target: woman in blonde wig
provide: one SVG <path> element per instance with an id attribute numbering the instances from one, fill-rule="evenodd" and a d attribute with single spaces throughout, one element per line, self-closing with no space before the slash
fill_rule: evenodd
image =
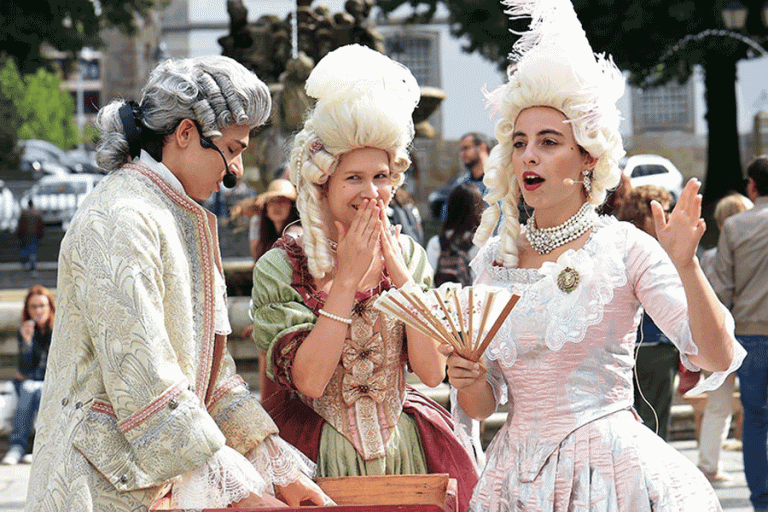
<path id="1" fill-rule="evenodd" d="M 745 352 L 733 337 L 733 319 L 717 300 L 694 256 L 704 230 L 698 181 L 690 180 L 668 220 L 658 202 L 651 205 L 659 242 L 632 225 L 595 214 L 595 208 L 619 181 L 618 159 L 623 155 L 616 104 L 624 88 L 622 76 L 611 60 L 593 53 L 569 0 L 507 0 L 510 16 L 531 18 L 530 27 L 515 44 L 509 82 L 490 95 L 491 105 L 502 115 L 495 130 L 499 141 L 485 165 L 488 204 L 475 240 L 485 244 L 472 263 L 478 283 L 502 286 L 522 297 L 485 353 L 485 367 L 452 354 L 448 358 L 448 374 L 460 407 L 474 419 L 487 418 L 508 395 L 510 415 L 486 451 L 487 461 L 469 507 L 471 511 L 720 511 L 720 505 L 710 485 L 692 463 L 643 425 L 633 410 L 632 376 L 636 331 L 643 307 L 680 350 L 682 363 L 691 368 L 703 367 L 714 372 L 694 393 L 716 388 L 742 362 Z M 523 228 L 517 221 L 517 206 L 520 194 L 535 211 Z M 505 220 L 498 237 L 490 237 L 499 217 L 498 201 L 502 202 Z"/>
<path id="2" fill-rule="evenodd" d="M 138 103 L 115 100 L 98 113 L 101 141 L 98 153 L 100 165 L 111 172 L 80 206 L 61 245 L 58 272 L 59 317 L 54 328 L 36 435 L 27 506 L 28 511 L 91 511 L 184 508 L 285 506 L 274 494 L 296 507 L 305 498 L 321 505 L 329 500 L 310 479 L 313 464 L 277 436 L 277 428 L 238 375 L 225 343 L 230 332 L 215 216 L 197 204 L 242 173 L 242 152 L 248 146 L 250 129 L 263 123 L 270 113 L 270 91 L 257 77 L 229 57 L 213 56 L 163 62 L 153 71 Z"/>
<path id="3" fill-rule="evenodd" d="M 268 374 L 286 388 L 264 403 L 280 428 L 282 437 L 297 446 L 317 464 L 318 476 L 332 476 L 447 472 L 459 480 L 459 505 L 465 508 L 477 476 L 471 460 L 454 435 L 446 411 L 405 384 L 406 365 L 428 385 L 437 386 L 444 376 L 445 358 L 438 351 L 438 342 L 409 329 L 392 317 L 378 312 L 371 305 L 382 291 L 412 283 L 427 289 L 431 274 L 423 248 L 388 224 L 385 209 L 410 162 L 407 151 L 413 136 L 412 112 L 420 96 L 416 81 L 407 69 L 365 46 L 352 45 L 335 50 L 319 62 L 307 81 L 307 93 L 318 100 L 294 142 L 289 164 L 291 177 L 298 191 L 297 203 L 304 232 L 299 241 L 285 236 L 255 265 L 253 297 L 254 339 L 267 354 Z"/>

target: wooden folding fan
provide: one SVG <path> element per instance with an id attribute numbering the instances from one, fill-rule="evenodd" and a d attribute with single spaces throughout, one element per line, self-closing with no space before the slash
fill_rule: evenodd
<path id="1" fill-rule="evenodd" d="M 469 360 L 479 361 L 488 346 L 520 297 L 512 294 L 502 288 L 483 285 L 476 285 L 463 287 L 456 283 L 445 283 L 438 288 L 423 292 L 417 284 L 411 284 L 384 292 L 374 303 L 374 307 L 397 318 L 425 335 L 452 346 L 456 353 Z"/>

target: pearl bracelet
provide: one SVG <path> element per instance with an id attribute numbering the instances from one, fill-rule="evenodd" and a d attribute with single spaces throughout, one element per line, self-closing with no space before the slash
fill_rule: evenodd
<path id="1" fill-rule="evenodd" d="M 352 325 L 352 318 L 345 318 L 328 312 L 321 308 L 318 312 L 322 316 L 324 316 L 328 318 L 348 325 Z"/>

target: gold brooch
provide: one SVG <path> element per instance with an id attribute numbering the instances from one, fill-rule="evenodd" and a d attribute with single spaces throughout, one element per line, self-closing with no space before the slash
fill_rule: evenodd
<path id="1" fill-rule="evenodd" d="M 557 278 L 557 285 L 559 289 L 566 293 L 570 293 L 578 286 L 580 278 L 578 271 L 569 267 L 565 267 L 559 274 Z"/>

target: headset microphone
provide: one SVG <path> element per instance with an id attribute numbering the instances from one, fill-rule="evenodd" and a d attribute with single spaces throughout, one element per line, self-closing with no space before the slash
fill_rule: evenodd
<path id="1" fill-rule="evenodd" d="M 232 171 L 228 170 L 223 179 L 222 183 L 225 187 L 230 189 L 235 187 L 237 184 L 237 177 Z"/>
<path id="2" fill-rule="evenodd" d="M 201 136 L 200 142 L 201 146 L 205 149 L 213 149 L 217 151 L 221 156 L 225 166 L 226 172 L 225 176 L 222 180 L 222 184 L 227 188 L 234 188 L 237 183 L 237 178 L 235 174 L 231 171 L 227 163 L 226 159 L 221 151 L 212 141 L 209 137 Z"/>
<path id="3" fill-rule="evenodd" d="M 563 180 L 563 184 L 571 186 L 577 183 L 584 183 L 584 181 L 574 181 L 574 180 L 570 178 L 567 178 Z"/>

